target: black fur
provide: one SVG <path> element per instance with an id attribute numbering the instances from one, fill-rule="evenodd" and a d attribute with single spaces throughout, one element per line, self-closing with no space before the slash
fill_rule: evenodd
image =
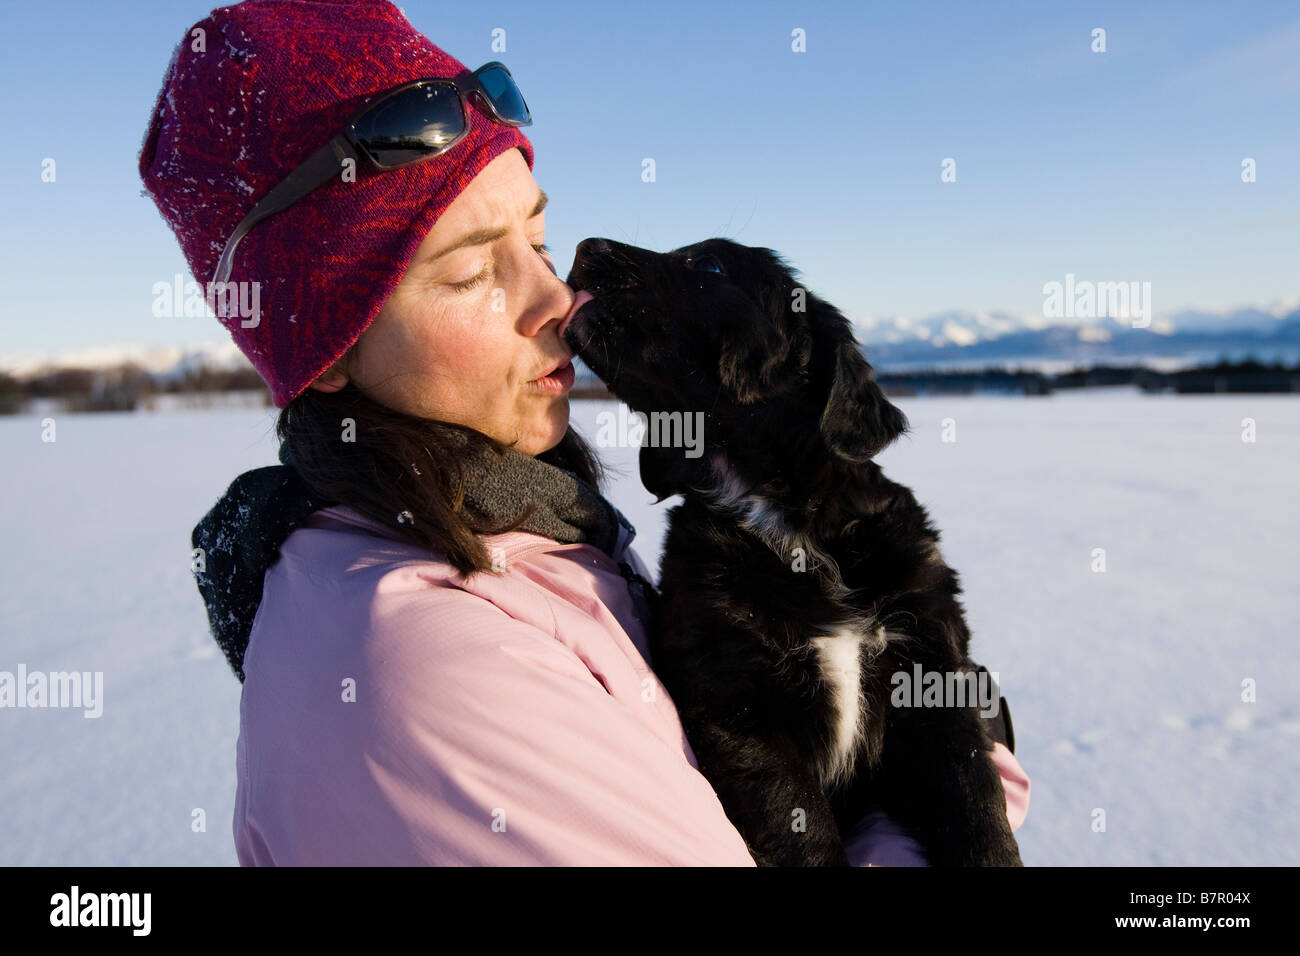
<path id="1" fill-rule="evenodd" d="M 939 534 L 909 489 L 886 479 L 872 458 L 909 428 L 904 415 L 883 396 L 843 314 L 798 285 L 793 270 L 773 251 L 714 238 L 663 255 L 598 238 L 581 243 L 568 284 L 594 294 L 565 329 L 566 341 L 627 405 L 639 412 L 704 412 L 704 454 L 692 459 L 682 447 L 652 447 L 647 435 L 640 454 L 642 481 L 660 500 L 681 493 L 684 502 L 671 510 L 660 574 L 660 625 L 651 638 L 652 665 L 672 695 L 701 768 L 760 865 L 846 865 L 842 839 L 870 807 L 881 807 L 918 839 L 934 865 L 1021 865 L 1008 823 L 1004 792 L 978 706 L 891 707 L 891 676 L 920 664 L 927 673 L 973 671 L 957 575 L 938 555 Z M 836 712 L 813 639 L 845 629 L 869 637 L 860 650 L 863 722 L 852 773 L 837 780 L 827 770 Z M 733 488 L 767 503 L 780 522 L 767 522 L 715 493 L 722 468 L 734 475 Z M 792 825 L 802 809 L 807 828 Z"/>

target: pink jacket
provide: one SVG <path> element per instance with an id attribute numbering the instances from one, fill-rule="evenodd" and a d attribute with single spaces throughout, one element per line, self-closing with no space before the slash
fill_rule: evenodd
<path id="1" fill-rule="evenodd" d="M 317 511 L 284 541 L 280 559 L 269 568 L 246 654 L 237 749 L 238 779 L 233 831 L 241 865 L 755 865 L 696 761 L 670 698 L 646 662 L 645 639 L 617 564 L 597 548 L 518 532 L 483 539 L 505 563 L 505 575 L 480 574 L 467 584 L 447 565 L 344 506 Z M 862 821 L 847 845 L 853 865 L 918 865 L 916 845 L 881 813 Z M 1018 828 L 1028 811 L 1029 780 L 1010 751 L 999 744 L 994 757 L 1005 784 L 1010 825 Z M 653 579 L 626 541 L 620 546 L 639 573 Z"/>

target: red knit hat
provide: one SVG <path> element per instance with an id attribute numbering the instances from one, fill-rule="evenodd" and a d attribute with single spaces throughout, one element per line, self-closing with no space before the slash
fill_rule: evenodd
<path id="1" fill-rule="evenodd" d="M 244 215 L 294 167 L 336 135 L 372 95 L 417 78 L 453 78 L 467 68 L 417 32 L 389 0 L 248 0 L 218 9 L 186 31 L 168 67 L 139 158 L 139 174 L 181 247 L 196 280 L 205 291 L 227 239 Z M 520 148 L 531 170 L 533 147 L 519 129 L 495 123 L 475 105 L 469 135 L 446 153 L 407 167 L 382 172 L 358 162 L 355 183 L 338 179 L 259 224 L 239 243 L 230 281 L 257 283 L 261 320 L 247 328 L 238 314 L 219 318 L 270 388 L 275 407 L 282 408 L 347 351 L 374 319 L 437 218 L 489 162 L 510 148 Z"/>

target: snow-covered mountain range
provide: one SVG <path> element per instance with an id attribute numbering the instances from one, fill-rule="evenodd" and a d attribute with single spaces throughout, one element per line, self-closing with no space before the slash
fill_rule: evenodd
<path id="1" fill-rule="evenodd" d="M 1131 322 L 1112 319 L 1053 319 L 1002 312 L 952 311 L 917 319 L 901 317 L 854 319 L 855 331 L 871 364 L 881 370 L 1006 367 L 1049 371 L 1077 364 L 1144 364 L 1166 369 L 1213 362 L 1224 356 L 1235 360 L 1251 356 L 1263 361 L 1300 362 L 1300 297 L 1263 306 L 1250 306 L 1222 312 L 1187 310 L 1153 318 L 1147 328 L 1134 328 Z M 201 368 L 227 372 L 250 367 L 242 353 L 228 341 L 187 346 L 112 345 L 41 354 L 0 355 L 0 371 L 23 378 L 58 368 L 111 368 L 133 361 L 163 382 Z M 592 373 L 578 362 L 579 379 L 590 378 Z"/>
<path id="2" fill-rule="evenodd" d="M 182 377 L 188 372 L 204 368 L 215 371 L 231 371 L 252 367 L 232 340 L 221 342 L 205 343 L 188 346 L 150 346 L 129 344 L 96 346 L 77 349 L 40 353 L 31 352 L 0 356 L 0 371 L 21 378 L 28 378 L 43 372 L 66 368 L 105 369 L 133 363 L 160 380 Z"/>
<path id="3" fill-rule="evenodd" d="M 970 368 L 990 366 L 1047 367 L 1074 364 L 1148 364 L 1166 367 L 1212 362 L 1226 355 L 1233 360 L 1251 356 L 1266 361 L 1300 361 L 1300 301 L 1299 297 L 1262 307 L 1251 306 L 1223 312 L 1187 310 L 1153 318 L 1147 328 L 1135 327 L 1131 321 L 1108 318 L 1086 319 L 1046 319 L 1039 315 L 1018 315 L 1002 312 L 954 311 L 917 319 L 902 317 L 857 319 L 853 324 L 872 364 L 880 369 L 945 368 Z"/>

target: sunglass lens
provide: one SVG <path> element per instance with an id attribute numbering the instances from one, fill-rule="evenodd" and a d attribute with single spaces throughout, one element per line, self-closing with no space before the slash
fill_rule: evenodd
<path id="1" fill-rule="evenodd" d="M 360 119 L 352 128 L 353 134 L 380 167 L 391 168 L 413 163 L 450 147 L 462 137 L 467 126 L 460 96 L 446 84 L 432 84 L 411 88 L 389 97 Z"/>
<path id="2" fill-rule="evenodd" d="M 490 67 L 477 74 L 480 82 L 488 94 L 499 116 L 507 122 L 522 125 L 531 124 L 531 118 L 528 108 L 516 83 L 507 71 L 499 67 Z"/>

